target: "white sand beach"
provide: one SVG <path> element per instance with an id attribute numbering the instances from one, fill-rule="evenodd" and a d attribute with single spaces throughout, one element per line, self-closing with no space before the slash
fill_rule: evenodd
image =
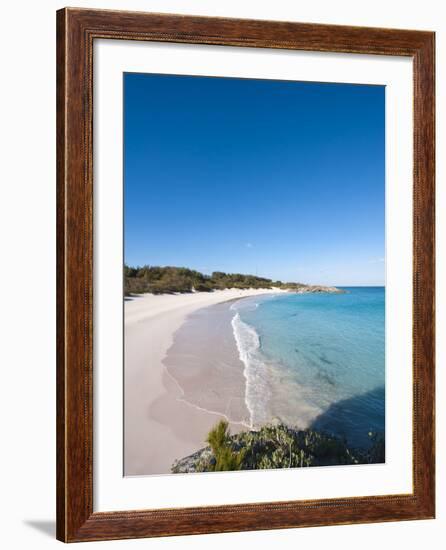
<path id="1" fill-rule="evenodd" d="M 277 289 L 228 289 L 219 291 L 184 294 L 159 295 L 145 294 L 125 301 L 125 428 L 124 461 L 125 475 L 170 474 L 170 468 L 175 459 L 181 458 L 204 446 L 204 439 L 209 430 L 223 415 L 202 410 L 182 399 L 182 390 L 174 378 L 168 373 L 163 361 L 173 341 L 173 336 L 188 316 L 199 309 L 234 299 L 265 294 L 274 294 L 287 291 Z M 231 425 L 232 432 L 241 429 L 244 425 Z"/>

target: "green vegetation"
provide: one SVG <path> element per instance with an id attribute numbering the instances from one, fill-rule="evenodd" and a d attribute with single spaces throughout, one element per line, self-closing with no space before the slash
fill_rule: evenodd
<path id="1" fill-rule="evenodd" d="M 210 445 L 210 446 L 214 459 L 209 465 L 209 471 L 228 471 L 241 469 L 242 464 L 245 456 L 245 449 L 238 451 L 233 450 L 229 436 L 228 423 L 227 421 L 222 420 L 208 433 L 207 441 Z"/>
<path id="2" fill-rule="evenodd" d="M 230 288 L 246 289 L 251 288 L 270 288 L 274 287 L 287 288 L 295 290 L 309 288 L 301 283 L 286 283 L 252 275 L 237 274 L 229 274 L 221 272 L 214 272 L 209 276 L 188 268 L 167 266 L 167 267 L 152 266 L 134 267 L 124 266 L 124 289 L 126 297 L 133 294 L 148 293 L 158 294 L 165 293 L 185 293 L 195 291 L 208 291 Z"/>
<path id="3" fill-rule="evenodd" d="M 210 431 L 207 440 L 210 446 L 200 450 L 190 456 L 177 461 L 172 466 L 172 473 L 205 472 L 228 470 L 242 470 L 288 468 L 337 465 L 380 463 L 385 462 L 385 453 L 384 438 L 381 434 L 369 433 L 370 445 L 368 449 L 356 449 L 349 447 L 345 441 L 332 435 L 311 429 L 297 430 L 281 424 L 264 426 L 259 430 L 230 435 L 227 422 L 221 421 Z"/>

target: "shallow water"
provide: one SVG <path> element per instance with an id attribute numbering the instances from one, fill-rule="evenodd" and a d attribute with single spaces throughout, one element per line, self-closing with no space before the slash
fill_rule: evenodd
<path id="1" fill-rule="evenodd" d="M 385 323 L 385 292 L 383 287 L 352 287 L 344 294 L 283 294 L 255 297 L 204 308 L 190 316 L 176 334 L 164 362 L 169 372 L 183 389 L 185 399 L 201 408 L 224 414 L 230 420 L 255 428 L 275 420 L 300 428 L 313 427 L 345 437 L 352 446 L 368 446 L 368 431 L 385 432 L 385 354 L 384 345 Z"/>
<path id="2" fill-rule="evenodd" d="M 384 432 L 385 404 L 384 393 L 385 375 L 385 291 L 383 287 L 346 287 L 347 294 L 288 294 L 240 301 L 230 306 L 235 314 L 232 322 L 241 357 L 246 367 L 248 381 L 246 395 L 252 426 L 260 425 L 268 419 L 278 418 L 286 423 L 300 427 L 314 426 L 343 436 L 353 445 L 367 445 L 369 431 Z"/>

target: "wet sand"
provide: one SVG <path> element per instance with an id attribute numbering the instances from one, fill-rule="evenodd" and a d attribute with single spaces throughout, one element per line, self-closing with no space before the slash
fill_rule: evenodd
<path id="1" fill-rule="evenodd" d="M 168 372 L 181 388 L 183 399 L 206 412 L 212 412 L 223 416 L 230 422 L 232 431 L 250 427 L 250 414 L 245 402 L 245 388 L 244 365 L 240 360 L 231 324 L 235 312 L 230 310 L 231 302 L 220 304 L 201 309 L 188 316 L 186 321 L 174 335 L 173 344 L 169 349 L 163 362 Z"/>
<path id="2" fill-rule="evenodd" d="M 228 368 L 213 373 L 212 364 L 206 372 L 201 369 L 184 373 L 179 364 L 173 365 L 170 357 L 164 365 L 164 361 L 174 341 L 174 336 L 187 317 L 205 307 L 232 300 L 250 296 L 277 293 L 281 290 L 261 289 L 242 290 L 229 289 L 210 293 L 196 293 L 176 295 L 145 295 L 126 301 L 125 308 L 124 424 L 124 475 L 168 474 L 174 460 L 185 456 L 204 446 L 207 433 L 218 420 L 228 416 L 235 420 L 231 424 L 232 431 L 245 427 L 248 420 L 246 407 L 243 402 L 244 389 L 243 366 L 236 355 L 228 364 Z M 219 335 L 219 330 L 210 328 L 209 337 Z M 196 345 L 208 345 L 204 339 Z M 221 338 L 221 345 L 225 345 L 225 338 Z M 212 358 L 212 344 L 209 350 Z"/>

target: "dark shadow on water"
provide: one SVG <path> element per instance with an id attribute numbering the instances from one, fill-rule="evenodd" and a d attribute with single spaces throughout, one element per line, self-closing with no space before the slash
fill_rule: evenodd
<path id="1" fill-rule="evenodd" d="M 52 538 L 56 537 L 56 520 L 24 520 L 23 523 L 28 526 Z"/>
<path id="2" fill-rule="evenodd" d="M 366 393 L 334 403 L 325 411 L 314 420 L 309 428 L 326 432 L 346 439 L 349 444 L 355 447 L 359 447 L 368 448 L 370 444 L 369 432 L 378 432 L 384 435 L 385 429 L 385 390 L 383 386 Z"/>

